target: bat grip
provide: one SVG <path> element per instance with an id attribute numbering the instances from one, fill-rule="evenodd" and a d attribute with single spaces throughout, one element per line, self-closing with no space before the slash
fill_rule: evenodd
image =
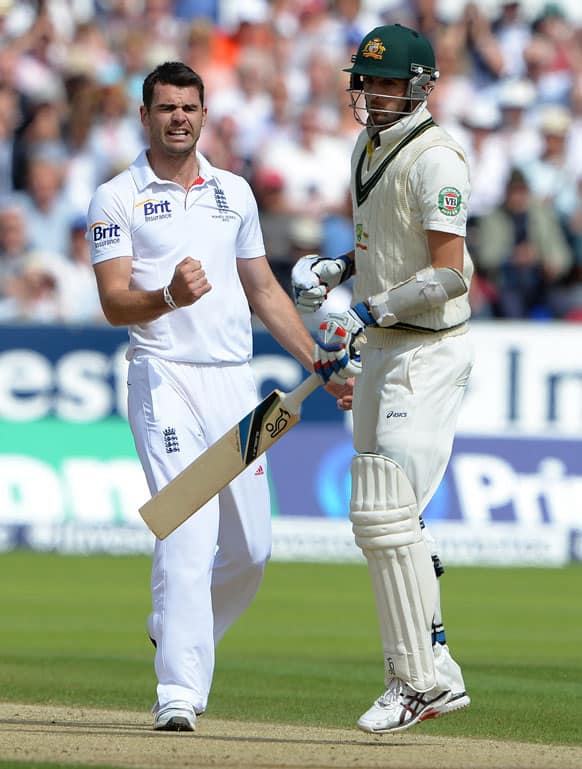
<path id="1" fill-rule="evenodd" d="M 283 402 L 288 411 L 293 414 L 298 415 L 300 411 L 302 402 L 323 382 L 317 374 L 313 373 L 298 385 L 298 386 L 288 393 L 283 396 Z"/>

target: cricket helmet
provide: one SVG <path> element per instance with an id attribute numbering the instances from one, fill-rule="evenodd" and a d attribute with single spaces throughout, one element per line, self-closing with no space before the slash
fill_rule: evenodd
<path id="1" fill-rule="evenodd" d="M 353 111 L 358 122 L 363 122 L 357 112 L 365 108 L 361 99 L 364 89 L 363 80 L 364 76 L 407 80 L 409 84 L 405 98 L 410 102 L 425 101 L 439 75 L 435 62 L 435 55 L 432 45 L 426 37 L 417 31 L 398 24 L 376 27 L 363 38 L 356 53 L 352 58 L 352 66 L 344 69 L 350 76 L 350 85 L 348 90 L 351 94 Z M 409 113 L 386 110 L 402 116 Z"/>

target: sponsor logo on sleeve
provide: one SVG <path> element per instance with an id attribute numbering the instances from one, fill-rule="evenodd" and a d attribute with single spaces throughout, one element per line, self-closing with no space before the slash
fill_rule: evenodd
<path id="1" fill-rule="evenodd" d="M 100 221 L 92 224 L 90 227 L 91 238 L 95 246 L 99 248 L 112 245 L 119 243 L 120 239 L 121 227 L 117 224 Z"/>
<path id="2" fill-rule="evenodd" d="M 440 211 L 446 216 L 455 216 L 460 212 L 462 201 L 462 196 L 459 190 L 453 187 L 445 187 L 440 190 L 438 197 L 438 206 Z"/>

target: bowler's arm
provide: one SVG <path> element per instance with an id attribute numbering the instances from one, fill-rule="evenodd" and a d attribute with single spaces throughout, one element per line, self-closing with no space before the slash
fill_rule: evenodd
<path id="1" fill-rule="evenodd" d="M 275 277 L 266 257 L 250 259 L 237 259 L 237 265 L 240 279 L 250 305 L 256 314 L 279 344 L 301 363 L 307 371 L 313 372 L 313 359 L 314 341 L 304 324 L 294 304 Z M 353 380 L 348 380 L 342 385 L 327 383 L 324 389 L 337 400 L 338 407 L 343 410 L 351 409 L 353 390 Z"/>
<path id="2" fill-rule="evenodd" d="M 312 356 L 314 343 L 292 301 L 274 276 L 266 256 L 257 258 L 236 260 L 239 276 L 249 303 L 255 313 L 279 344 L 301 363 L 309 371 L 313 370 Z"/>
<path id="3" fill-rule="evenodd" d="M 132 256 L 109 259 L 95 264 L 94 269 L 102 308 L 106 318 L 112 326 L 122 326 L 147 323 L 156 319 L 174 309 L 166 301 L 163 287 L 149 291 L 130 288 L 132 265 Z M 171 281 L 166 288 L 176 307 L 181 307 L 191 305 L 211 289 L 199 261 L 186 256 L 176 267 Z"/>

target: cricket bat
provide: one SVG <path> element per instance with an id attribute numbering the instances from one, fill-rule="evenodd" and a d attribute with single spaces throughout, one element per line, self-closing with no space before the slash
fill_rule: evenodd
<path id="1" fill-rule="evenodd" d="M 301 405 L 305 398 L 321 384 L 321 378 L 314 372 L 294 389 L 287 393 L 275 389 L 250 412 L 139 509 L 140 514 L 151 531 L 161 540 L 166 537 L 224 488 L 250 464 L 274 444 L 300 420 Z"/>

